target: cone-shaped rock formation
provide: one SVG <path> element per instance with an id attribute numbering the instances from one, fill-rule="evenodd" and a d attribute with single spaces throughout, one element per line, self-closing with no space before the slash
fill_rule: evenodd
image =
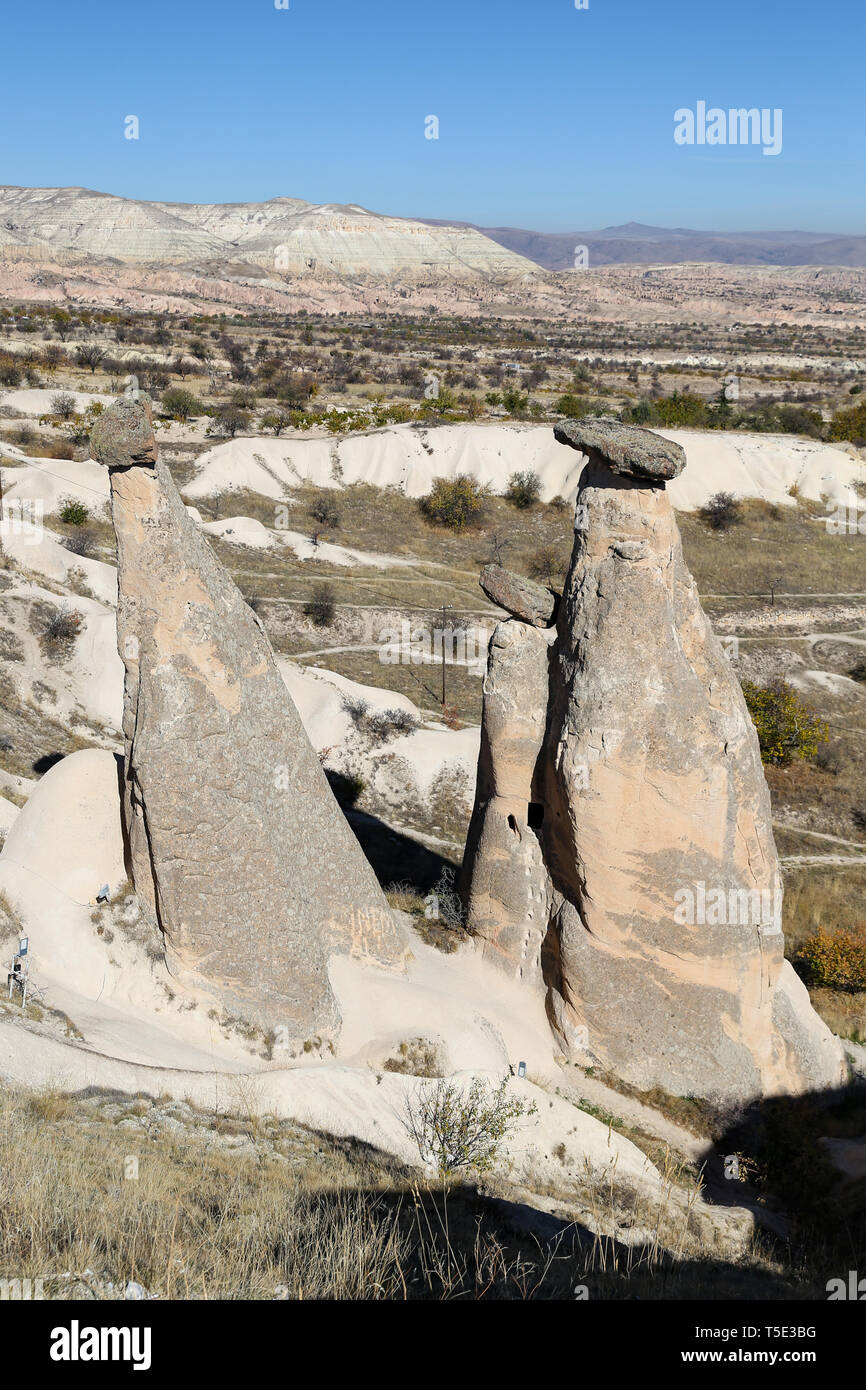
<path id="1" fill-rule="evenodd" d="M 158 460 L 148 403 L 130 398 L 119 401 L 99 419 L 93 433 L 93 455 L 109 468 L 118 554 L 118 643 L 125 666 L 125 821 L 131 872 L 140 902 L 164 935 L 170 965 L 180 976 L 216 995 L 226 1012 L 283 1029 L 286 1040 L 334 1032 L 340 1023 L 327 973 L 331 953 L 366 954 L 386 963 L 399 961 L 404 950 L 401 932 L 334 798 L 275 663 L 265 631 L 186 511 L 165 465 Z"/>
<path id="2" fill-rule="evenodd" d="M 565 1053 L 598 1060 L 637 1086 L 726 1098 L 830 1086 L 843 1077 L 841 1047 L 811 1008 L 806 991 L 782 956 L 781 879 L 757 737 L 735 675 L 704 614 L 684 558 L 665 483 L 685 466 L 683 450 L 649 432 L 600 419 L 572 424 L 557 437 L 588 455 L 577 497 L 574 552 L 554 628 L 544 631 L 516 618 L 498 625 L 491 642 L 486 682 L 478 786 L 463 879 L 470 928 L 497 964 L 545 994 L 551 1023 Z"/>

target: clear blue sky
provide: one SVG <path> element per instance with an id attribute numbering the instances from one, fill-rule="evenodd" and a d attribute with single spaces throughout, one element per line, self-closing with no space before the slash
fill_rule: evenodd
<path id="1" fill-rule="evenodd" d="M 866 233 L 865 88 L 866 6 L 862 0 L 592 0 L 583 12 L 570 0 L 289 0 L 290 9 L 277 11 L 272 0 L 25 1 L 5 8 L 0 96 L 0 184 L 81 185 L 128 196 L 193 202 L 262 200 L 282 194 L 320 202 L 357 202 L 379 211 L 557 231 L 592 229 L 625 221 L 724 229 L 791 229 Z M 767 158 L 758 147 L 679 147 L 673 141 L 674 111 L 703 101 L 719 106 L 783 108 L 783 152 Z M 139 116 L 140 140 L 124 139 L 125 116 Z M 424 139 L 424 118 L 439 116 L 440 139 Z"/>

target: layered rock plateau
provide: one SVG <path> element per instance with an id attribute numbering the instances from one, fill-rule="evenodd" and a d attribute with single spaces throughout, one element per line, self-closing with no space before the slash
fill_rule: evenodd
<path id="1" fill-rule="evenodd" d="M 99 419 L 93 433 L 93 455 L 110 470 L 112 513 L 118 542 L 118 646 L 125 665 L 123 814 L 131 878 L 156 940 L 164 940 L 169 967 L 183 982 L 216 997 L 224 1013 L 280 1031 L 284 1041 L 336 1034 L 340 1021 L 327 970 L 332 954 L 354 955 L 397 966 L 405 952 L 404 941 L 370 868 L 339 809 L 276 665 L 265 631 L 189 516 L 157 451 L 147 401 L 123 398 Z"/>
<path id="2" fill-rule="evenodd" d="M 486 679 L 478 782 L 462 881 L 469 925 L 487 959 L 544 997 L 551 1025 L 565 1055 L 605 1066 L 636 1086 L 727 1100 L 835 1086 L 844 1076 L 841 1046 L 811 1008 L 807 992 L 783 957 L 781 879 L 758 741 L 738 681 L 700 606 L 665 486 L 682 471 L 686 459 L 680 447 L 652 433 L 601 418 L 558 427 L 557 438 L 586 456 L 576 501 L 574 551 L 553 627 L 554 596 L 492 566 L 482 576 L 484 591 L 514 616 L 498 625 L 491 639 Z"/>

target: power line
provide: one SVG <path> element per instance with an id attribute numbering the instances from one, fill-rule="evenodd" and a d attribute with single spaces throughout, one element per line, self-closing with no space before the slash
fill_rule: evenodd
<path id="1" fill-rule="evenodd" d="M 39 463 L 39 461 L 28 457 L 24 466 L 30 466 L 55 478 L 71 487 L 77 487 L 89 492 L 99 497 L 104 502 L 109 500 L 109 496 L 83 483 L 73 483 L 70 480 Z M 0 470 L 0 486 L 2 486 L 2 470 Z"/>

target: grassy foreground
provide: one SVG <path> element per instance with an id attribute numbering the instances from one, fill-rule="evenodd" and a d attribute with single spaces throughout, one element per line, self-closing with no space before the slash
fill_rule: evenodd
<path id="1" fill-rule="evenodd" d="M 273 1117 L 238 1119 L 197 1111 L 184 1102 L 96 1091 L 72 1097 L 51 1091 L 38 1094 L 7 1092 L 0 1097 L 0 1278 L 42 1280 L 46 1299 L 119 1299 L 131 1280 L 158 1299 L 558 1299 L 805 1298 L 823 1296 L 808 1268 L 792 1266 L 760 1236 L 746 1252 L 730 1260 L 707 1257 L 680 1232 L 678 1250 L 661 1238 L 674 1212 L 632 1210 L 630 1219 L 642 1235 L 632 1243 L 591 1232 L 591 1220 L 622 1233 L 629 1224 L 627 1194 L 602 1184 L 585 1194 L 581 1220 L 568 1223 L 521 1204 L 519 1192 L 452 1181 L 424 1185 L 416 1174 L 366 1146 L 325 1137 Z"/>

